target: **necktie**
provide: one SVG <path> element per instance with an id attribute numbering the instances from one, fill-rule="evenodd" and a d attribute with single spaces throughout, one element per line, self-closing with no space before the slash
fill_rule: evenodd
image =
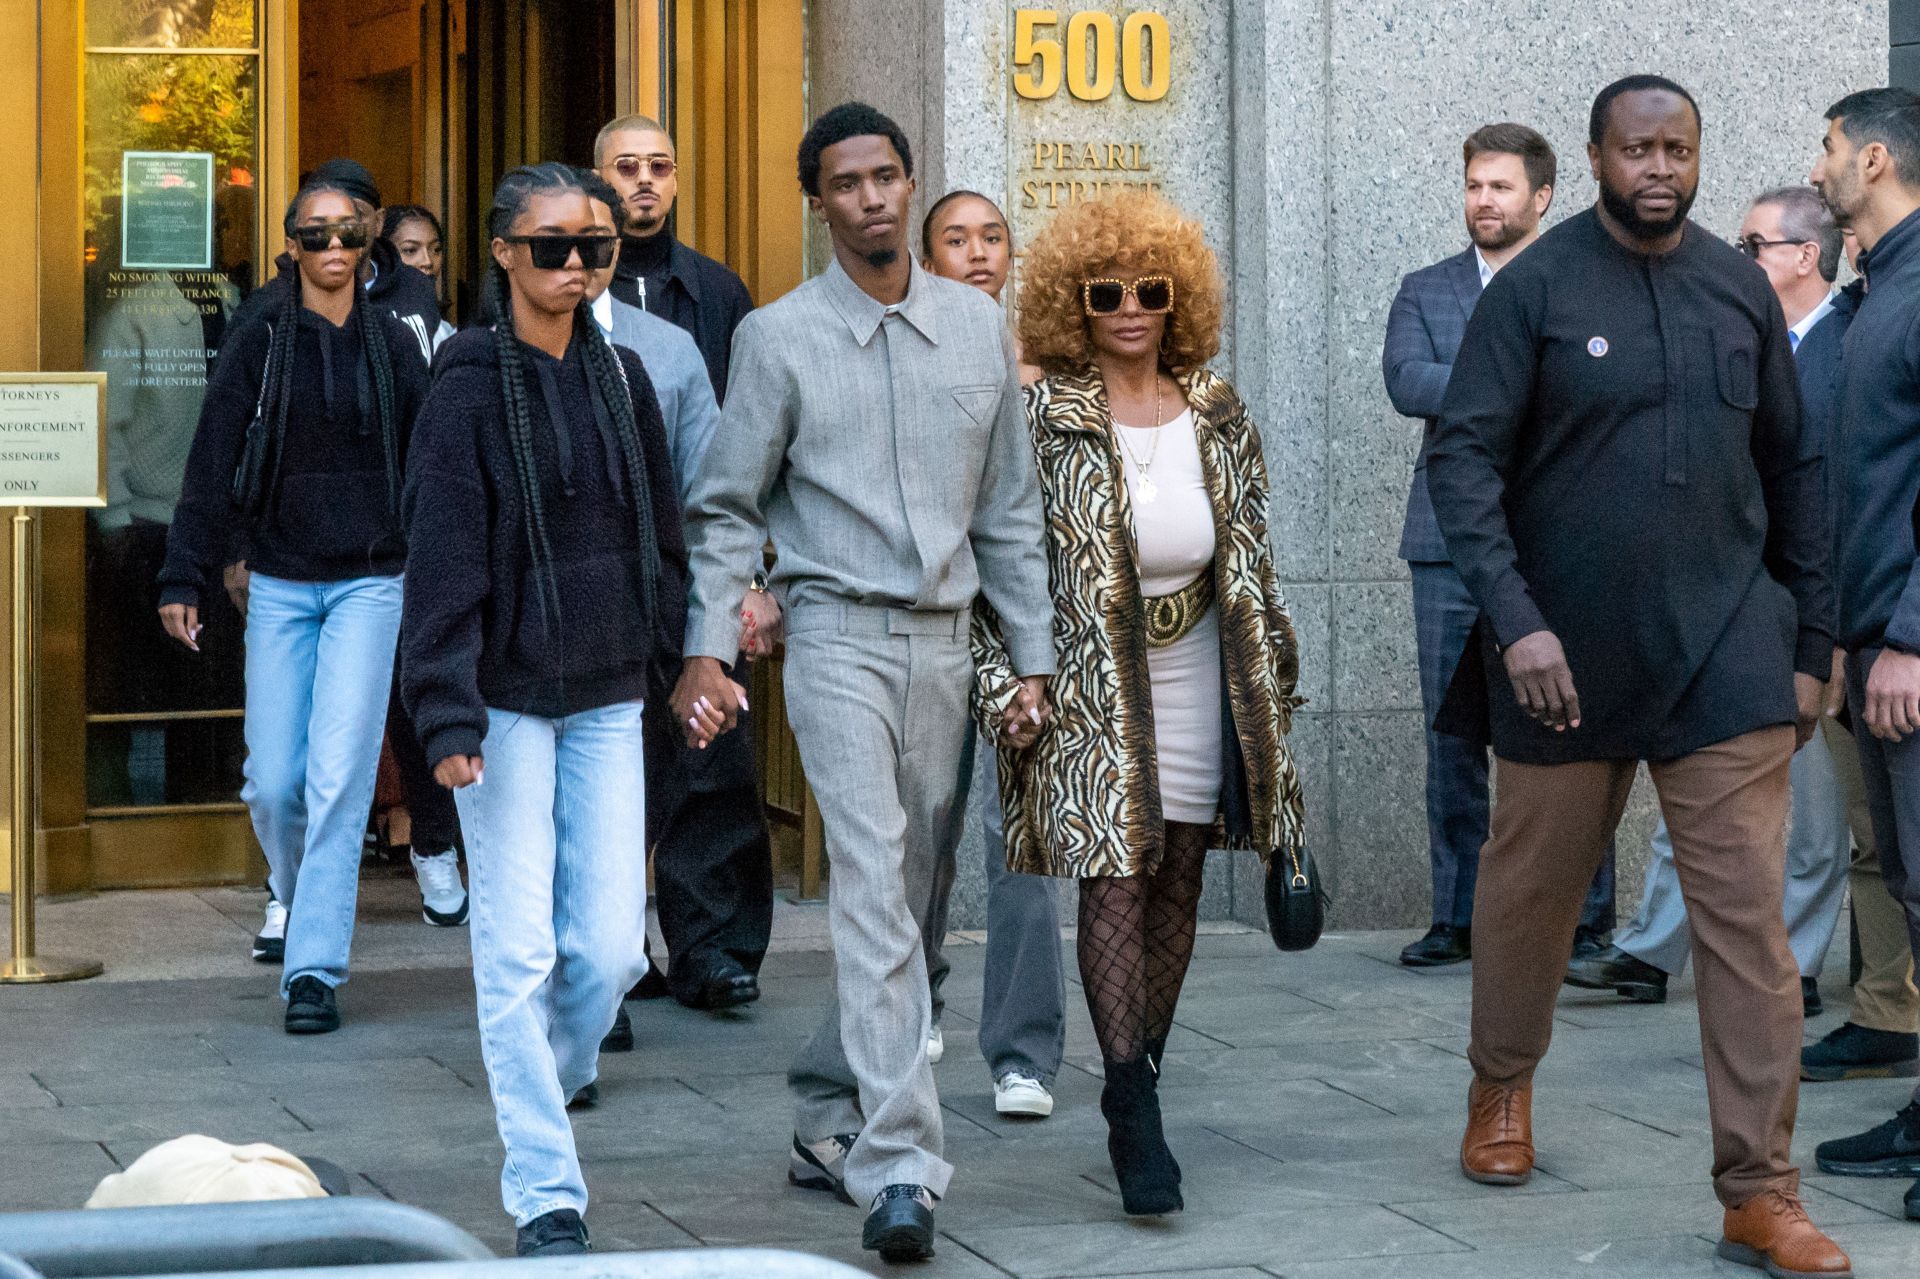
<path id="1" fill-rule="evenodd" d="M 1790 330 L 1789 334 L 1790 344 L 1790 352 L 1797 353 L 1797 348 L 1801 341 L 1801 335 L 1794 331 Z"/>

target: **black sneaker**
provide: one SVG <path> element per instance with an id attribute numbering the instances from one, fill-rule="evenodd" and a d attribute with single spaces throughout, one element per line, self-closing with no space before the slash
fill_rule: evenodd
<path id="1" fill-rule="evenodd" d="M 1848 1021 L 1818 1041 L 1803 1048 L 1801 1056 L 1801 1079 L 1809 1081 L 1831 1081 L 1864 1078 L 1912 1077 L 1920 1074 L 1920 1035 L 1871 1029 Z"/>
<path id="2" fill-rule="evenodd" d="M 804 1143 L 796 1132 L 793 1139 L 788 1177 L 790 1183 L 800 1188 L 823 1191 L 850 1205 L 856 1204 L 844 1185 L 845 1158 L 857 1140 L 858 1134 L 851 1133 L 832 1136 L 813 1143 Z"/>
<path id="3" fill-rule="evenodd" d="M 587 1229 L 579 1213 L 569 1209 L 560 1209 L 542 1215 L 519 1227 L 516 1233 L 516 1256 L 523 1257 L 559 1256 L 584 1254 L 591 1251 Z"/>
<path id="4" fill-rule="evenodd" d="M 1412 967 L 1429 967 L 1451 965 L 1471 958 L 1471 928 L 1435 923 L 1423 937 L 1408 945 L 1400 952 L 1399 961 L 1402 965 Z"/>
<path id="5" fill-rule="evenodd" d="M 1668 974 L 1611 944 L 1589 956 L 1570 960 L 1564 982 L 1568 985 L 1584 989 L 1611 990 L 1635 1002 L 1648 1003 L 1664 1003 L 1667 995 Z"/>
<path id="6" fill-rule="evenodd" d="M 1816 1149 L 1816 1161 L 1821 1171 L 1838 1175 L 1883 1177 L 1920 1176 L 1920 1100 L 1908 1103 L 1894 1118 L 1862 1134 L 1821 1143 Z"/>
<path id="7" fill-rule="evenodd" d="M 1818 986 L 1817 979 L 1803 976 L 1800 981 L 1803 999 L 1803 1019 L 1811 1019 L 1824 1013 L 1824 1005 Z"/>
<path id="8" fill-rule="evenodd" d="M 313 975 L 294 978 L 289 987 L 284 1026 L 288 1034 L 315 1034 L 335 1032 L 340 1026 L 335 990 Z"/>
<path id="9" fill-rule="evenodd" d="M 634 1051 L 635 1039 L 631 1019 L 623 1004 L 618 1010 L 612 1027 L 600 1045 L 600 1052 L 621 1053 Z"/>
<path id="10" fill-rule="evenodd" d="M 568 1100 L 566 1109 L 570 1111 L 578 1111 L 592 1109 L 598 1106 L 600 1099 L 600 1091 L 596 1082 L 586 1084 Z"/>
<path id="11" fill-rule="evenodd" d="M 1916 1181 L 1908 1190 L 1904 1197 L 1904 1207 L 1905 1215 L 1909 1220 L 1920 1221 L 1920 1181 Z"/>
<path id="12" fill-rule="evenodd" d="M 883 1261 L 890 1263 L 920 1262 L 933 1258 L 933 1196 L 925 1187 L 913 1184 L 894 1184 L 886 1187 L 876 1195 L 863 1226 L 862 1245 L 864 1249 L 877 1251 Z"/>

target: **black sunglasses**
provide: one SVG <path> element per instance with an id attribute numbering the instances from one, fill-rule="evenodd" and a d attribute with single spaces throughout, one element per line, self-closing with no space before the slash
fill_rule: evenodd
<path id="1" fill-rule="evenodd" d="M 503 236 L 508 243 L 527 245 L 534 268 L 542 270 L 566 269 L 573 254 L 577 251 L 582 266 L 589 270 L 602 270 L 612 263 L 618 242 L 618 236 L 599 234 L 576 235 L 546 235 Z"/>
<path id="2" fill-rule="evenodd" d="M 370 239 L 370 232 L 366 223 L 354 221 L 295 227 L 292 236 L 304 252 L 324 252 L 336 241 L 345 249 L 360 249 L 366 247 Z"/>
<path id="3" fill-rule="evenodd" d="M 1148 314 L 1163 314 L 1173 310 L 1174 281 L 1168 276 L 1151 275 L 1129 282 L 1113 279 L 1097 279 L 1085 281 L 1083 285 L 1083 306 L 1088 315 L 1109 315 L 1119 312 L 1128 293 L 1134 296 L 1142 312 Z"/>
<path id="4" fill-rule="evenodd" d="M 1766 247 L 1787 246 L 1798 246 L 1812 241 L 1790 240 L 1767 240 L 1756 234 L 1736 238 L 1733 242 L 1735 247 L 1751 258 L 1757 259 L 1761 251 Z"/>
<path id="5" fill-rule="evenodd" d="M 644 166 L 655 180 L 662 180 L 676 172 L 676 162 L 670 157 L 658 154 L 646 157 L 623 155 L 616 157 L 611 164 L 620 177 L 629 181 L 636 179 Z"/>

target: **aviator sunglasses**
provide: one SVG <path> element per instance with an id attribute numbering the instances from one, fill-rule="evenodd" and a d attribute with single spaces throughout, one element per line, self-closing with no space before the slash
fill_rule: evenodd
<path id="1" fill-rule="evenodd" d="M 556 270 L 566 268 L 573 253 L 579 252 L 581 265 L 587 270 L 600 270 L 612 263 L 618 240 L 617 236 L 601 234 L 575 235 L 547 235 L 503 236 L 507 243 L 528 245 L 532 265 L 538 270 Z"/>
<path id="2" fill-rule="evenodd" d="M 638 178 L 644 166 L 655 180 L 662 180 L 675 173 L 676 163 L 671 157 L 656 154 L 651 156 L 620 155 L 612 161 L 612 166 L 621 178 L 630 181 Z"/>
<path id="3" fill-rule="evenodd" d="M 1126 295 L 1133 294 L 1143 314 L 1165 314 L 1173 309 L 1174 285 L 1170 276 L 1148 275 L 1131 282 L 1111 278 L 1087 280 L 1083 284 L 1083 307 L 1088 315 L 1110 315 L 1120 311 Z"/>
<path id="4" fill-rule="evenodd" d="M 348 221 L 296 227 L 291 235 L 304 252 L 324 252 L 337 240 L 341 248 L 352 250 L 366 247 L 370 239 L 370 230 L 364 222 Z"/>

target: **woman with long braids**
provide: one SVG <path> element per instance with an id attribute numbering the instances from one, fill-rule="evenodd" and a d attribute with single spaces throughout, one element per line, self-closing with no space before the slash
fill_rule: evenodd
<path id="1" fill-rule="evenodd" d="M 463 331 L 443 347 L 410 458 L 405 501 L 410 537 L 403 648 L 403 692 L 436 778 L 455 792 L 468 849 L 473 963 L 482 1046 L 505 1155 L 502 1201 L 516 1223 L 520 1256 L 586 1252 L 586 1191 L 566 1109 L 596 1102 L 597 1052 L 624 994 L 646 970 L 640 927 L 645 911 L 643 701 L 666 695 L 677 673 L 685 611 L 685 564 L 678 496 L 656 395 L 638 358 L 605 342 L 585 302 L 589 274 L 612 261 L 618 233 L 567 165 L 547 164 L 510 171 L 496 189 L 488 219 L 492 260 L 486 284 L 489 326 Z"/>
<path id="2" fill-rule="evenodd" d="M 290 1033 L 327 1033 L 340 1025 L 334 989 L 347 980 L 364 823 L 371 802 L 400 621 L 404 555 L 400 505 L 408 433 L 426 391 L 427 371 L 408 329 L 364 295 L 357 274 L 370 237 L 369 209 L 343 187 L 320 180 L 301 189 L 285 215 L 286 251 L 293 265 L 276 307 L 231 330 L 221 349 L 194 438 L 159 580 L 161 622 L 170 637 L 198 652 L 199 604 L 244 541 L 252 575 L 246 615 L 245 800 L 270 868 L 272 899 L 263 941 L 284 928 L 285 1029 Z"/>
<path id="3" fill-rule="evenodd" d="M 1009 869 L 1079 878 L 1078 962 L 1104 1062 L 1108 1148 L 1128 1214 L 1158 1214 L 1182 1209 L 1179 1168 L 1164 1140 L 1156 1083 L 1194 943 L 1205 856 L 1211 847 L 1253 847 L 1266 857 L 1297 847 L 1302 837 L 1303 795 L 1286 740 L 1294 708 L 1299 654 L 1267 541 L 1268 485 L 1259 434 L 1233 387 L 1204 366 L 1218 350 L 1224 288 L 1199 226 L 1157 195 L 1130 191 L 1071 207 L 1038 235 L 1024 264 L 1019 321 L 1024 355 L 1049 371 L 1026 395 L 1049 538 L 1058 671 L 1051 690 L 1055 717 L 1044 730 L 1008 712 L 1015 684 L 995 617 L 977 610 L 975 636 L 982 727 L 998 736 Z"/>

